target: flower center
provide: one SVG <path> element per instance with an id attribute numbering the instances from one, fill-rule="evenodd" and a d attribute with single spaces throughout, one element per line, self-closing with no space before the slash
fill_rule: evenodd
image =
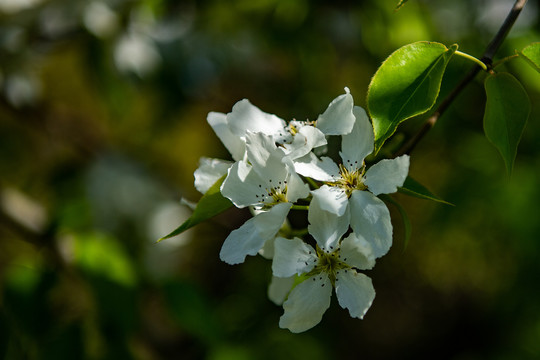
<path id="1" fill-rule="evenodd" d="M 353 167 L 350 169 L 340 163 L 339 167 L 341 178 L 332 183 L 332 185 L 339 187 L 345 190 L 345 192 L 349 198 L 354 190 L 366 190 L 367 186 L 363 183 L 362 179 L 365 172 L 365 166 L 359 167 L 361 168 Z"/>
<path id="2" fill-rule="evenodd" d="M 345 271 L 351 267 L 344 262 L 345 259 L 341 259 L 340 254 L 340 250 L 338 249 L 330 253 L 327 253 L 317 247 L 318 262 L 312 272 L 317 273 L 323 272 L 327 273 L 329 277 L 332 284 L 335 285 L 336 277 L 337 273 L 341 270 L 345 270 Z"/>
<path id="3" fill-rule="evenodd" d="M 255 195 L 260 202 L 261 206 L 261 210 L 267 210 L 276 205 L 284 202 L 288 202 L 286 194 L 287 194 L 287 180 L 283 181 L 279 181 L 277 186 L 270 187 L 264 188 L 264 193 L 259 195 Z M 263 189 L 261 184 L 259 188 Z M 269 182 L 272 183 L 271 179 Z"/>

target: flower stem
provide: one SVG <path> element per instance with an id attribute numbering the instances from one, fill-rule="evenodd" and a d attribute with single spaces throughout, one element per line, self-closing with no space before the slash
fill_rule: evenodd
<path id="1" fill-rule="evenodd" d="M 291 210 L 305 210 L 305 211 L 309 210 L 309 205 L 292 205 Z"/>
<path id="2" fill-rule="evenodd" d="M 303 237 L 303 236 L 308 234 L 309 233 L 307 227 L 306 229 L 296 230 L 292 230 L 290 233 L 291 236 L 296 237 Z"/>
<path id="3" fill-rule="evenodd" d="M 488 69 L 485 63 L 484 63 L 480 60 L 468 54 L 464 53 L 460 51 L 455 51 L 455 55 L 458 55 L 474 62 L 480 66 L 484 71 L 488 71 Z"/>
<path id="4" fill-rule="evenodd" d="M 438 108 L 434 112 L 425 122 L 420 130 L 396 152 L 396 156 L 410 153 L 434 125 L 452 103 L 463 90 L 475 77 L 480 70 L 480 66 L 474 66 L 462 80 L 440 104 Z M 516 0 L 505 20 L 492 40 L 488 45 L 481 59 L 482 63 L 491 66 L 493 58 L 527 2 L 527 0 Z"/>
<path id="5" fill-rule="evenodd" d="M 307 177 L 305 177 L 306 181 L 315 189 L 319 189 L 320 186 L 311 178 Z"/>
<path id="6" fill-rule="evenodd" d="M 495 68 L 510 60 L 514 58 L 516 58 L 520 56 L 519 54 L 513 54 L 515 55 L 508 56 L 499 60 L 496 62 L 492 64 L 492 68 Z"/>

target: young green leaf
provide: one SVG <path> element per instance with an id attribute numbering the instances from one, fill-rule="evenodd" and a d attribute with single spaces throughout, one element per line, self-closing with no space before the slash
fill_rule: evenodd
<path id="1" fill-rule="evenodd" d="M 405 181 L 402 187 L 398 187 L 398 192 L 411 196 L 427 200 L 431 200 L 437 202 L 449 205 L 454 205 L 440 198 L 432 193 L 428 189 L 412 178 L 408 176 Z"/>
<path id="2" fill-rule="evenodd" d="M 530 101 L 525 90 L 516 78 L 508 73 L 499 73 L 488 77 L 485 81 L 485 86 L 487 99 L 484 117 L 484 131 L 487 138 L 498 150 L 503 158 L 508 174 L 512 172 L 514 160 L 517 153 L 517 148 L 527 121 L 530 111 Z"/>
<path id="3" fill-rule="evenodd" d="M 233 206 L 232 202 L 228 199 L 222 196 L 220 191 L 220 187 L 226 176 L 226 174 L 213 185 L 208 190 L 199 201 L 190 218 L 169 234 L 159 239 L 158 242 L 180 234 L 181 233 L 198 224 L 215 216 Z"/>
<path id="4" fill-rule="evenodd" d="M 536 71 L 540 72 L 540 42 L 536 42 L 538 43 L 533 43 L 526 47 L 521 51 L 521 56 L 522 54 L 524 58 Z"/>
<path id="5" fill-rule="evenodd" d="M 403 121 L 426 112 L 434 105 L 438 96 L 443 75 L 450 59 L 457 49 L 457 45 L 453 45 L 449 48 L 442 44 L 431 42 L 417 42 L 401 47 L 388 57 L 379 68 L 372 79 L 368 90 L 367 101 L 368 110 L 372 118 L 375 136 L 375 152 L 377 152 L 383 144 L 395 131 L 398 125 Z"/>

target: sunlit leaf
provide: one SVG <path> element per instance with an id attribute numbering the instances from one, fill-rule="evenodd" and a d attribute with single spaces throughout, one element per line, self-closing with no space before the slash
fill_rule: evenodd
<path id="1" fill-rule="evenodd" d="M 431 42 L 418 42 L 401 47 L 390 55 L 379 68 L 371 81 L 368 92 L 367 101 L 368 109 L 373 122 L 375 137 L 375 151 L 377 152 L 386 140 L 393 134 L 400 123 L 412 117 L 426 112 L 434 105 L 438 96 L 443 75 L 449 60 L 457 49 L 457 45 L 453 45 L 449 48 L 442 44 Z"/>
<path id="2" fill-rule="evenodd" d="M 540 72 L 540 42 L 536 42 L 538 43 L 533 43 L 526 47 L 521 51 L 521 53 L 526 61 L 537 71 Z"/>
<path id="3" fill-rule="evenodd" d="M 386 195 L 380 197 L 385 201 L 392 203 L 396 207 L 400 214 L 403 222 L 404 230 L 404 249 L 406 248 L 409 241 L 411 237 L 412 231 L 412 225 L 408 216 L 404 208 L 396 201 L 390 196 L 385 194 Z"/>
<path id="4" fill-rule="evenodd" d="M 454 205 L 442 199 L 435 195 L 424 186 L 412 178 L 411 177 L 407 177 L 402 187 L 398 187 L 398 192 L 411 196 L 427 200 L 430 200 L 449 205 Z"/>
<path id="5" fill-rule="evenodd" d="M 199 201 L 191 217 L 188 219 L 177 228 L 167 235 L 159 239 L 158 242 L 180 234 L 185 231 L 194 226 L 219 214 L 224 211 L 233 206 L 230 200 L 222 196 L 220 191 L 220 187 L 226 176 L 226 174 L 213 185 L 208 190 Z"/>
<path id="6" fill-rule="evenodd" d="M 530 111 L 530 101 L 525 90 L 516 78 L 508 73 L 499 73 L 488 77 L 485 81 L 485 86 L 487 99 L 484 117 L 484 131 L 486 136 L 498 150 L 503 158 L 508 173 L 512 172 L 514 160 L 517 153 L 517 148 L 527 121 Z"/>

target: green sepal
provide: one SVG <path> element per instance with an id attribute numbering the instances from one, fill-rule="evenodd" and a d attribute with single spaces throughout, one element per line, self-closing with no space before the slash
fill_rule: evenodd
<path id="1" fill-rule="evenodd" d="M 524 129 L 529 116 L 531 106 L 527 93 L 520 83 L 515 77 L 508 73 L 499 73 L 487 77 L 485 81 L 485 87 L 487 100 L 484 115 L 484 131 L 487 138 L 497 149 L 500 153 L 504 161 L 508 175 L 511 174 L 519 143 Z"/>
<path id="2" fill-rule="evenodd" d="M 405 120 L 424 113 L 431 109 L 435 103 L 439 93 L 443 76 L 450 59 L 457 49 L 458 45 L 453 45 L 448 48 L 443 44 L 432 42 L 417 42 L 401 47 L 389 56 L 381 65 L 370 82 L 367 98 L 367 107 L 373 123 L 375 138 L 375 154 L 379 151 L 386 140 L 395 132 L 398 125 Z"/>
<path id="3" fill-rule="evenodd" d="M 528 64 L 532 66 L 536 71 L 540 72 L 540 42 L 530 44 L 521 51 L 521 54 Z"/>
<path id="4" fill-rule="evenodd" d="M 422 199 L 429 200 L 449 205 L 454 206 L 453 204 L 446 201 L 442 199 L 435 195 L 424 186 L 409 176 L 408 175 L 402 187 L 398 187 L 398 192 L 407 195 L 415 197 Z"/>
<path id="5" fill-rule="evenodd" d="M 403 249 L 405 250 L 411 237 L 412 231 L 412 225 L 408 216 L 405 210 L 400 203 L 399 203 L 391 197 L 392 196 L 385 194 L 381 194 L 383 195 L 379 195 L 383 200 L 389 202 L 395 206 L 399 212 L 401 216 L 403 222 L 404 228 L 404 247 Z"/>
<path id="6" fill-rule="evenodd" d="M 220 187 L 226 176 L 224 175 L 210 187 L 200 200 L 194 210 L 193 214 L 184 223 L 167 235 L 159 239 L 158 242 L 180 234 L 185 231 L 194 226 L 219 214 L 233 206 L 232 202 L 228 199 L 222 196 L 220 191 Z"/>

